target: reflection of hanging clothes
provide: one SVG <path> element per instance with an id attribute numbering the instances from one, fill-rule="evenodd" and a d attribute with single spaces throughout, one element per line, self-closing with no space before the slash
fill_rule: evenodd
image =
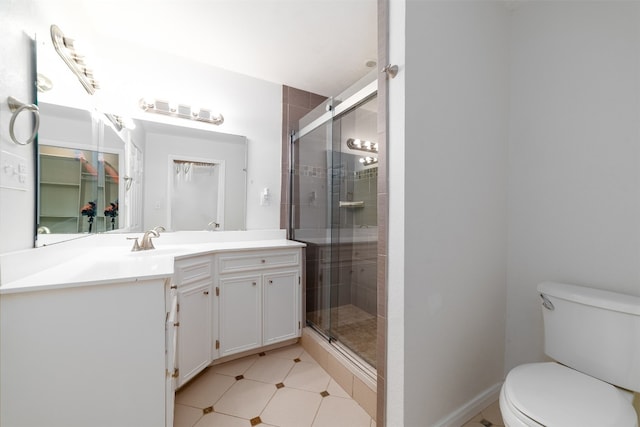
<path id="1" fill-rule="evenodd" d="M 117 170 L 106 161 L 103 161 L 103 165 L 105 173 L 116 183 L 119 183 L 119 175 Z"/>

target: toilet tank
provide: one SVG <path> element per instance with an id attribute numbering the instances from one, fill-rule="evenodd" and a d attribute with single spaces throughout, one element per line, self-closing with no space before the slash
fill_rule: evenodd
<path id="1" fill-rule="evenodd" d="M 627 295 L 575 285 L 550 282 L 544 282 L 537 285 L 543 307 L 545 353 L 557 361 L 586 374 L 617 386 L 634 391 L 640 391 L 640 297 Z"/>

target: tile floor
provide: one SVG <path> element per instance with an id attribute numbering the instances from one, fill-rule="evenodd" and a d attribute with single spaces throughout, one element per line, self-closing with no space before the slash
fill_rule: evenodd
<path id="1" fill-rule="evenodd" d="M 298 344 L 209 367 L 195 379 L 178 391 L 175 406 L 174 427 L 234 427 L 238 426 L 307 427 L 375 427 L 376 423 L 317 363 L 299 344 Z"/>
<path id="2" fill-rule="evenodd" d="M 317 363 L 299 344 L 289 346 L 210 367 L 176 393 L 174 427 L 234 427 L 238 426 L 293 427 L 375 427 L 376 423 Z M 462 427 L 500 427 L 504 426 L 497 401 L 465 423 Z"/>
<path id="3" fill-rule="evenodd" d="M 499 403 L 497 400 L 484 410 L 462 426 L 463 427 L 503 427 L 504 423 L 500 411 L 499 407 Z"/>

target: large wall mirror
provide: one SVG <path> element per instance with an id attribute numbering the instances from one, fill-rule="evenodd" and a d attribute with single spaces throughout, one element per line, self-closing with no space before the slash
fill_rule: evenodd
<path id="1" fill-rule="evenodd" d="M 102 232 L 139 232 L 160 225 L 171 231 L 190 230 L 246 230 L 246 193 L 247 141 L 245 137 L 178 125 L 155 117 L 148 120 L 134 119 L 126 128 L 118 118 L 116 105 L 105 111 L 100 106 L 100 98 L 84 92 L 49 44 L 38 45 L 38 70 L 48 81 L 38 82 L 38 86 L 53 87 L 51 91 L 38 91 L 38 103 L 42 114 L 37 146 L 38 167 L 37 184 L 37 231 L 34 245 L 42 246 Z M 62 82 L 65 92 L 56 89 L 57 80 L 67 80 Z M 79 90 L 69 94 L 68 87 Z"/>
<path id="2" fill-rule="evenodd" d="M 38 229 L 35 245 L 41 246 L 101 232 L 136 232 L 159 225 L 173 231 L 192 230 L 244 230 L 246 226 L 246 182 L 247 142 L 246 137 L 135 119 L 136 130 L 116 129 L 104 114 L 40 101 L 41 121 L 38 144 L 39 171 L 38 180 Z"/>

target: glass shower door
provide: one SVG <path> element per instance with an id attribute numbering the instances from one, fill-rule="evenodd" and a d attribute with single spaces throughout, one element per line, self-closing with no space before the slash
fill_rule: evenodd
<path id="1" fill-rule="evenodd" d="M 372 366 L 376 367 L 377 313 L 377 131 L 376 98 L 372 97 L 341 115 L 334 118 L 333 123 L 332 197 L 331 256 L 332 273 L 330 334 L 332 338 Z"/>
<path id="2" fill-rule="evenodd" d="M 310 129 L 292 143 L 291 198 L 291 232 L 292 238 L 306 243 L 306 322 L 328 338 L 330 338 L 330 295 L 331 273 L 331 170 L 332 142 L 331 99 L 310 113 L 310 117 L 318 117 L 313 124 L 307 117 L 307 127 L 302 120 L 299 127 Z"/>
<path id="3" fill-rule="evenodd" d="M 354 355 L 375 368 L 376 363 L 377 313 L 377 104 L 375 94 L 352 104 L 349 109 L 332 108 L 309 121 L 313 126 L 301 126 L 300 136 L 292 144 L 292 162 L 291 183 L 292 195 L 291 232 L 292 238 L 306 243 L 306 322 L 349 355 Z"/>

